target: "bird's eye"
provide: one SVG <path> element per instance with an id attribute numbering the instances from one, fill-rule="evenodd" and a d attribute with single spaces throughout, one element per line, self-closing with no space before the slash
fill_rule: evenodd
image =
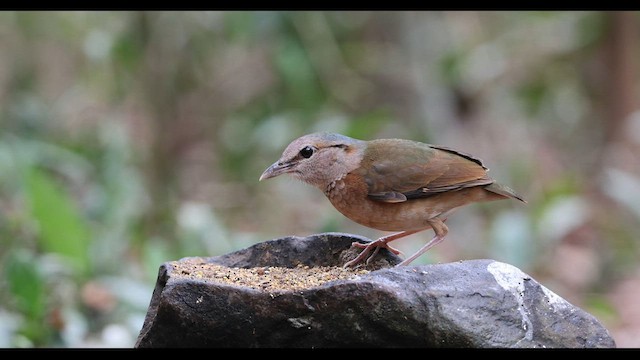
<path id="1" fill-rule="evenodd" d="M 313 147 L 307 146 L 300 150 L 299 154 L 304 158 L 309 158 L 313 155 L 314 151 Z"/>

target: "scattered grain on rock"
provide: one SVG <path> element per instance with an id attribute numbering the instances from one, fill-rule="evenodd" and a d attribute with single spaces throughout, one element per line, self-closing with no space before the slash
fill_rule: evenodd
<path id="1" fill-rule="evenodd" d="M 321 266 L 311 267 L 302 265 L 292 268 L 267 266 L 250 268 L 232 268 L 216 264 L 208 263 L 197 258 L 191 258 L 185 261 L 174 261 L 170 263 L 175 270 L 175 274 L 181 277 L 246 287 L 269 292 L 282 291 L 294 291 L 307 289 L 320 286 L 331 281 L 356 279 L 359 275 L 368 274 L 370 270 L 345 268 L 332 266 Z"/>

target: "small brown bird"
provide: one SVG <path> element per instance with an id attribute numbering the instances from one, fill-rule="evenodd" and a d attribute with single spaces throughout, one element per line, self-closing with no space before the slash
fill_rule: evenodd
<path id="1" fill-rule="evenodd" d="M 453 210 L 470 203 L 513 198 L 527 203 L 510 188 L 497 183 L 486 174 L 488 170 L 480 160 L 468 154 L 445 147 L 401 139 L 383 139 L 364 141 L 333 133 L 314 133 L 300 137 L 289 144 L 279 160 L 265 170 L 259 180 L 267 179 L 286 173 L 322 190 L 335 208 L 348 218 L 362 225 L 379 230 L 398 232 L 365 244 L 354 242 L 353 245 L 364 249 L 356 258 L 346 263 L 345 267 L 356 265 L 367 257 L 367 262 L 383 247 L 397 254 L 401 253 L 387 244 L 392 241 L 431 228 L 435 233 L 433 239 L 398 265 L 406 265 L 443 240 L 448 232 L 448 228 L 444 223 Z"/>

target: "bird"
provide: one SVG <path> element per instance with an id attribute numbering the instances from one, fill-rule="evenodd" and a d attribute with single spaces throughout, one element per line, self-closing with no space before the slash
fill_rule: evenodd
<path id="1" fill-rule="evenodd" d="M 284 150 L 280 158 L 266 169 L 259 177 L 259 181 L 286 174 L 321 190 L 336 209 L 349 219 L 366 227 L 394 233 L 367 243 L 355 242 L 351 245 L 363 249 L 355 258 L 345 263 L 344 267 L 353 267 L 364 261 L 367 265 L 382 247 L 399 256 L 400 251 L 390 246 L 389 242 L 429 229 L 434 231 L 434 237 L 416 252 L 397 265 L 404 266 L 409 264 L 434 246 L 442 242 L 449 231 L 445 222 L 454 210 L 469 204 L 510 198 L 526 203 L 524 199 L 508 186 L 499 183 L 487 175 L 488 169 L 481 160 L 467 153 L 443 146 L 405 139 L 390 138 L 386 139 L 362 140 L 332 132 L 317 132 L 304 135 L 292 141 Z"/>

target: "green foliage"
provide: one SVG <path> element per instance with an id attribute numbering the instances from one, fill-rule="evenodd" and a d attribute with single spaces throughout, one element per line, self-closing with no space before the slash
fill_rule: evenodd
<path id="1" fill-rule="evenodd" d="M 601 321 L 606 322 L 611 322 L 618 321 L 619 315 L 608 299 L 599 294 L 589 294 L 586 299 L 585 303 L 585 307 L 587 311 L 588 311 Z"/>
<path id="2" fill-rule="evenodd" d="M 293 109 L 303 110 L 305 115 L 309 115 L 316 111 L 324 101 L 322 91 L 319 85 L 317 75 L 314 70 L 305 51 L 295 39 L 290 39 L 284 38 L 275 53 L 275 64 L 284 84 L 286 97 L 289 102 L 285 105 Z M 301 121 L 307 121 L 303 117 Z"/>
<path id="3" fill-rule="evenodd" d="M 88 275 L 91 260 L 88 253 L 91 237 L 91 232 L 70 195 L 46 173 L 36 168 L 30 168 L 27 173 L 25 185 L 31 208 L 31 216 L 37 224 L 39 243 L 44 251 L 60 254 L 77 270 L 80 275 Z"/>
<path id="4" fill-rule="evenodd" d="M 5 280 L 7 281 L 9 290 L 18 309 L 24 313 L 28 318 L 36 320 L 42 320 L 46 312 L 46 294 L 45 280 L 38 265 L 37 259 L 32 254 L 25 250 L 15 250 L 7 256 L 4 271 Z"/>
<path id="5" fill-rule="evenodd" d="M 391 118 L 386 110 L 381 108 L 381 109 L 367 113 L 364 113 L 358 116 L 354 116 L 349 122 L 345 131 L 345 135 L 360 139 L 370 139 L 375 138 L 375 134 L 391 120 Z"/>
<path id="6" fill-rule="evenodd" d="M 13 251 L 7 256 L 3 271 L 3 279 L 8 285 L 9 295 L 9 299 L 22 314 L 24 316 L 24 320 L 19 328 L 21 334 L 34 343 L 46 343 L 46 339 L 50 330 L 44 326 L 47 314 L 47 297 L 48 293 L 43 274 L 38 261 L 33 254 L 23 249 L 18 249 Z"/>
<path id="7" fill-rule="evenodd" d="M 549 91 L 548 85 L 540 79 L 540 76 L 536 76 L 533 81 L 523 84 L 521 88 L 517 90 L 519 97 L 523 103 L 523 107 L 527 115 L 536 116 L 539 112 L 542 105 L 550 94 Z"/>
<path id="8" fill-rule="evenodd" d="M 452 50 L 443 56 L 440 62 L 440 72 L 447 83 L 452 84 L 452 85 L 457 83 L 461 80 L 463 73 L 463 63 L 466 58 L 469 54 L 464 54 L 459 51 Z"/>

